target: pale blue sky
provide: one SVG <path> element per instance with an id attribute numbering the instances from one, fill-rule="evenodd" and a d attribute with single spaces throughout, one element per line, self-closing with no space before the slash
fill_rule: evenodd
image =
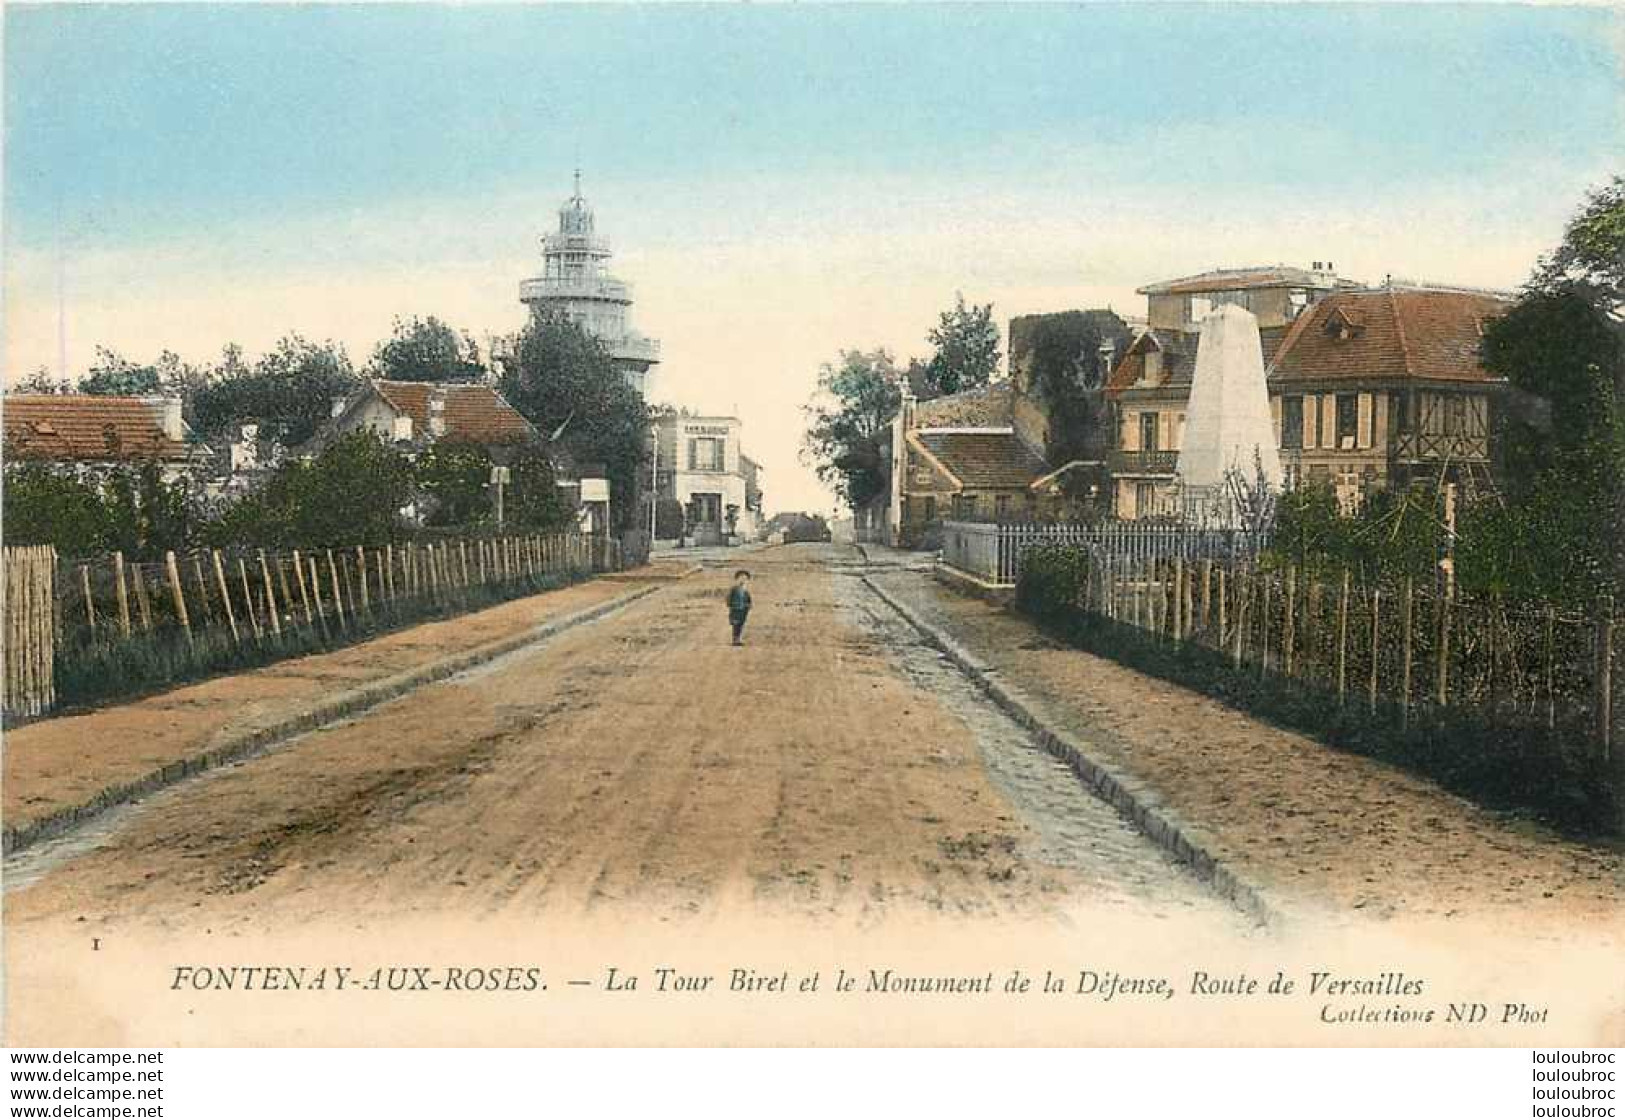
<path id="1" fill-rule="evenodd" d="M 69 365 L 81 365 L 96 341 L 145 357 L 163 346 L 202 356 L 232 338 L 254 347 L 293 327 L 346 340 L 359 359 L 394 313 L 443 313 L 479 331 L 513 329 L 520 314 L 513 296 L 577 162 L 639 299 L 638 325 L 666 341 L 669 396 L 709 408 L 739 407 L 764 441 L 784 445 L 818 362 L 843 342 L 921 351 L 931 314 L 959 288 L 1009 314 L 1108 300 L 1134 310 L 1134 285 L 1219 264 L 1329 256 L 1378 278 L 1386 271 L 1481 283 L 1516 284 L 1588 185 L 1625 165 L 1620 17 L 1603 8 L 1251 6 L 502 7 L 8 6 L 5 16 L 5 186 L 8 376 L 57 359 L 56 254 L 64 254 Z M 792 456 L 763 454 L 784 498 L 814 495 Z"/>

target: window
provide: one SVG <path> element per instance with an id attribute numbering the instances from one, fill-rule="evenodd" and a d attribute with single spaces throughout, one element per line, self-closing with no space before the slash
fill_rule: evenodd
<path id="1" fill-rule="evenodd" d="M 1356 445 L 1358 422 L 1358 396 L 1354 394 L 1336 394 L 1336 447 L 1340 449 L 1353 449 Z"/>
<path id="2" fill-rule="evenodd" d="M 1138 482 L 1135 488 L 1135 517 L 1147 517 L 1154 514 L 1156 503 L 1155 495 L 1156 491 L 1155 484 L 1150 482 Z"/>
<path id="3" fill-rule="evenodd" d="M 1158 449 L 1158 414 L 1154 412 L 1142 412 L 1139 417 L 1140 427 L 1140 446 L 1142 451 L 1154 451 Z"/>
<path id="4" fill-rule="evenodd" d="M 720 471 L 724 469 L 724 444 L 722 439 L 701 437 L 689 440 L 689 469 L 697 471 Z"/>
<path id="5" fill-rule="evenodd" d="M 1467 435 L 1468 423 L 1467 418 L 1468 402 L 1466 397 L 1459 395 L 1452 395 L 1444 399 L 1444 415 L 1445 435 Z"/>
<path id="6" fill-rule="evenodd" d="M 1189 301 L 1189 321 L 1194 323 L 1198 322 L 1213 310 L 1214 304 L 1212 299 L 1198 296 L 1192 296 Z"/>
<path id="7" fill-rule="evenodd" d="M 975 517 L 976 510 L 976 501 L 974 496 L 959 494 L 953 497 L 953 515 L 956 520 L 967 520 Z"/>
<path id="8" fill-rule="evenodd" d="M 1303 397 L 1295 395 L 1282 397 L 1281 416 L 1281 447 L 1285 449 L 1302 449 L 1304 425 L 1303 418 L 1304 404 Z"/>
<path id="9" fill-rule="evenodd" d="M 997 521 L 1004 522 L 1010 520 L 1011 497 L 1006 494 L 995 495 L 995 515 Z"/>
<path id="10" fill-rule="evenodd" d="M 936 521 L 938 516 L 935 496 L 926 496 L 923 500 L 923 520 L 928 523 Z"/>

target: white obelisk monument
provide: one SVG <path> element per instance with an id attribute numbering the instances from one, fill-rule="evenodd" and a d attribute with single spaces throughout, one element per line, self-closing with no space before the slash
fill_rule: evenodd
<path id="1" fill-rule="evenodd" d="M 1203 317 L 1182 445 L 1176 467 L 1186 518 L 1218 527 L 1239 528 L 1243 513 L 1235 501 L 1232 474 L 1247 487 L 1257 487 L 1260 474 L 1272 492 L 1280 491 L 1283 477 L 1270 410 L 1257 319 L 1242 307 L 1224 304 Z"/>

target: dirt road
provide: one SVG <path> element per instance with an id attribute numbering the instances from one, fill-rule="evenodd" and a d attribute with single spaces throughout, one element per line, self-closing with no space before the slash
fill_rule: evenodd
<path id="1" fill-rule="evenodd" d="M 14 939 L 33 925 L 65 920 L 93 930 L 135 923 L 173 929 L 277 929 L 341 913 L 349 921 L 450 914 L 550 916 L 624 914 L 642 921 L 749 912 L 876 923 L 894 912 L 1056 917 L 1105 906 L 1156 918 L 1201 915 L 1226 924 L 1240 920 L 1079 787 L 839 565 L 856 557 L 841 546 L 794 546 L 753 556 L 755 608 L 743 648 L 730 647 L 722 598 L 729 571 L 709 570 L 601 621 L 148 799 L 80 836 L 13 859 L 7 917 Z"/>
<path id="2" fill-rule="evenodd" d="M 864 585 L 854 549 L 799 545 L 749 554 L 756 605 L 741 649 L 730 647 L 723 593 L 736 556 L 591 622 L 100 818 L 84 831 L 25 850 L 6 862 L 6 1041 L 21 1045 L 692 1043 L 1091 1043 L 1532 1044 L 1625 1038 L 1625 1009 L 1605 982 L 1618 952 L 1514 939 L 1488 949 L 1493 930 L 1255 927 L 1097 802 Z M 1425 993 L 1406 1002 L 1396 1025 L 1358 999 L 1330 1002 L 1308 994 L 1313 974 L 1381 986 L 1396 968 L 1424 979 Z M 1444 1020 L 1447 998 L 1539 1005 L 1465 1035 Z M 1298 979 L 1299 998 L 1242 998 L 1209 994 L 1215 976 Z M 898 996 L 898 986 L 947 978 L 982 994 Z M 452 974 L 520 978 L 519 990 L 466 990 Z M 1119 982 L 1169 996 L 1115 998 Z"/>

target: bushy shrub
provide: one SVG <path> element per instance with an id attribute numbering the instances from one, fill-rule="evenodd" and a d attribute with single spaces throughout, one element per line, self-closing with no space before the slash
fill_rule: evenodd
<path id="1" fill-rule="evenodd" d="M 656 504 L 656 535 L 658 539 L 667 540 L 677 539 L 683 533 L 685 517 L 682 503 L 673 497 L 661 496 Z"/>
<path id="2" fill-rule="evenodd" d="M 159 464 L 137 462 L 80 474 L 57 466 L 36 463 L 8 464 L 5 470 L 4 520 L 7 544 L 53 544 L 61 555 L 73 557 L 120 550 L 130 559 L 155 558 L 168 549 L 183 549 L 195 535 L 200 516 L 197 494 L 189 479 L 166 480 Z"/>
<path id="3" fill-rule="evenodd" d="M 1087 551 L 1074 547 L 1049 545 L 1029 549 L 1023 553 L 1021 570 L 1016 589 L 1016 603 L 1022 611 L 1037 618 L 1054 620 L 1065 616 L 1082 600 L 1089 576 L 1089 557 Z"/>

